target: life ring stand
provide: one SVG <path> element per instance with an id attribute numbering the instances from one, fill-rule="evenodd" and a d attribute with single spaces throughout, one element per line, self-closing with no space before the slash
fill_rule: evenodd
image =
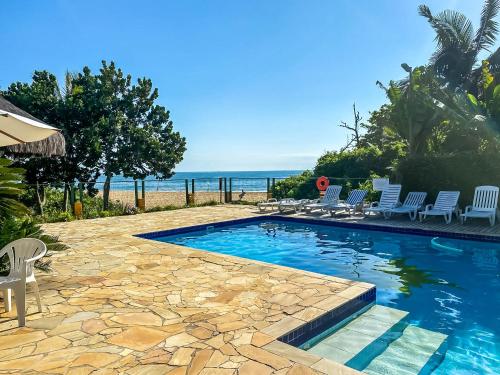
<path id="1" fill-rule="evenodd" d="M 328 188 L 329 184 L 329 179 L 323 175 L 316 180 L 316 187 L 317 187 L 319 191 L 324 191 Z"/>

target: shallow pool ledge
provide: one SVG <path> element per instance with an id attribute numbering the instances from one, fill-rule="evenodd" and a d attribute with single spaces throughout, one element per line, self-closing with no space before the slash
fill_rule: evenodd
<path id="1" fill-rule="evenodd" d="M 273 337 L 286 344 L 292 345 L 297 347 L 331 327 L 336 325 L 369 305 L 374 303 L 376 298 L 376 289 L 374 285 L 367 283 L 356 283 L 337 293 L 327 297 L 314 303 L 292 316 L 288 316 L 273 324 L 263 329 L 262 332 Z"/>

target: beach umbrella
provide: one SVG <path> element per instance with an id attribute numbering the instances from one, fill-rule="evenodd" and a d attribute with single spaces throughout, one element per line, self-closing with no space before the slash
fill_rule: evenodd
<path id="1" fill-rule="evenodd" d="M 44 156 L 61 155 L 65 155 L 65 142 L 63 136 L 58 129 L 45 123 L 26 112 L 15 106 L 0 95 L 0 147 L 6 147 L 7 150 L 14 153 L 31 154 Z"/>

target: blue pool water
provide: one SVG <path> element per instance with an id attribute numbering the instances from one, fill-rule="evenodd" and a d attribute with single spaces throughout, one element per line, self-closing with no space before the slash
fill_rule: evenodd
<path id="1" fill-rule="evenodd" d="M 211 231 L 191 232 L 154 239 L 162 241 L 296 268 L 375 284 L 377 288 L 377 303 L 410 312 L 410 323 L 429 330 L 441 332 L 448 335 L 448 349 L 444 359 L 435 372 L 439 374 L 500 374 L 500 243 L 483 242 L 441 238 L 436 241 L 440 246 L 431 246 L 432 237 L 282 221 L 273 220 L 222 227 Z"/>

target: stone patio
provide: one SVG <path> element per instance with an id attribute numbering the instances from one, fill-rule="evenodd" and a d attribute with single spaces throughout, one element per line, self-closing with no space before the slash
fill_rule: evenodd
<path id="1" fill-rule="evenodd" d="M 368 291 L 372 285 L 242 259 L 134 237 L 132 234 L 257 215 L 255 207 L 235 206 L 216 206 L 65 223 L 47 224 L 44 228 L 70 246 L 68 250 L 53 256 L 53 273 L 47 274 L 37 273 L 45 311 L 37 313 L 33 295 L 28 290 L 28 314 L 26 328 L 17 328 L 16 312 L 0 314 L 0 373 L 135 374 L 243 375 L 250 374 L 353 374 L 357 372 L 344 366 L 279 342 L 276 338 Z"/>

